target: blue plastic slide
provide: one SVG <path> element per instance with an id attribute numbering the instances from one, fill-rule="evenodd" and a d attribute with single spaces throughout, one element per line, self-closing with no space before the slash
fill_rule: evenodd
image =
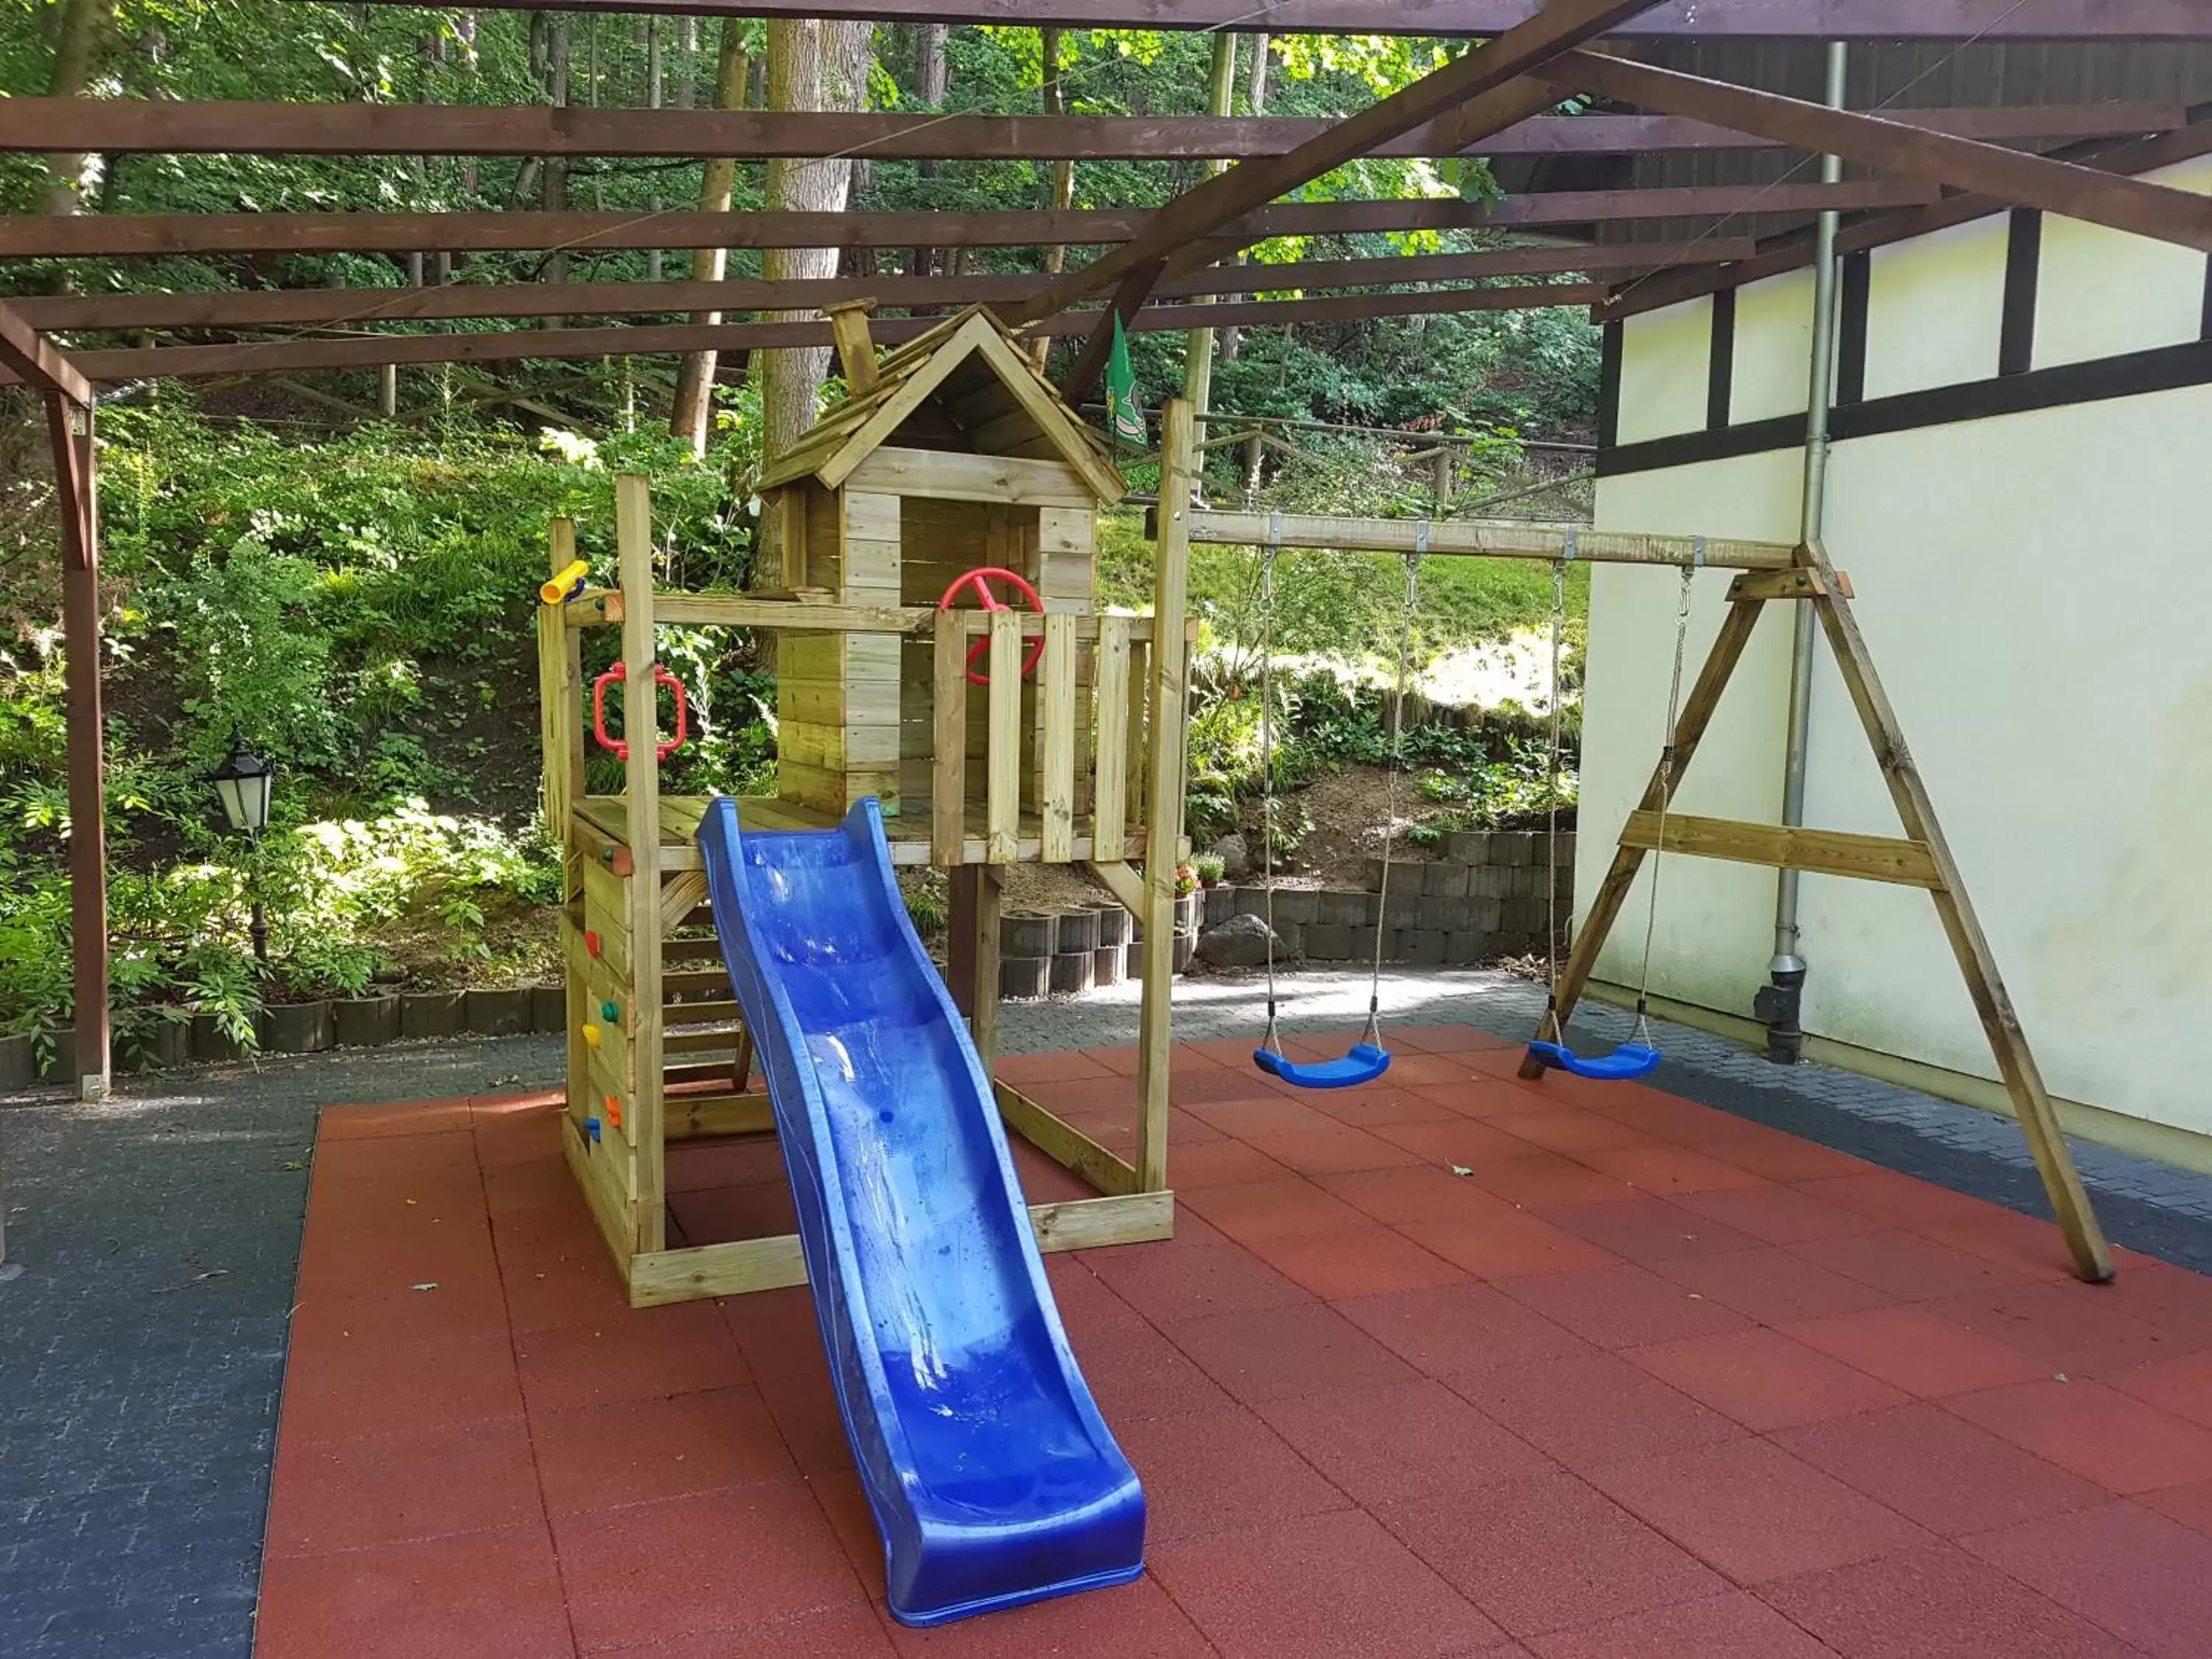
<path id="1" fill-rule="evenodd" d="M 732 799 L 714 799 L 698 831 L 724 956 L 768 1083 L 825 1351 L 861 1480 L 885 1543 L 889 1608 L 902 1623 L 926 1626 L 1139 1576 L 1146 1511 L 1141 1489 L 1081 1378 L 1053 1302 L 988 1079 L 946 989 L 912 928 L 895 880 L 877 801 L 860 800 L 837 831 L 741 834 Z"/>

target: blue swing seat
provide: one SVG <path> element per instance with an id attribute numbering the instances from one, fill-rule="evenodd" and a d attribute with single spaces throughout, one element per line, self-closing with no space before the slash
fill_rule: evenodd
<path id="1" fill-rule="evenodd" d="M 1559 1043 L 1538 1041 L 1530 1044 L 1530 1053 L 1547 1067 L 1562 1070 L 1574 1076 L 1599 1080 L 1633 1080 L 1650 1074 L 1660 1065 L 1662 1056 L 1656 1048 L 1636 1042 L 1624 1043 L 1608 1054 L 1585 1058 Z"/>
<path id="2" fill-rule="evenodd" d="M 1377 1045 L 1364 1042 L 1356 1043 L 1343 1058 L 1309 1064 L 1292 1061 L 1279 1051 L 1263 1047 L 1254 1051 L 1255 1063 L 1262 1070 L 1300 1088 L 1332 1089 L 1356 1086 L 1370 1082 L 1383 1074 L 1391 1064 L 1391 1054 Z"/>

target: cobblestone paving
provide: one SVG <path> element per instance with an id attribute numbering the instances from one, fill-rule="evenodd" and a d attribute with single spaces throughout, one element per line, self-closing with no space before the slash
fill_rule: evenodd
<path id="1" fill-rule="evenodd" d="M 0 1654 L 13 1659 L 244 1659 L 248 1654 L 276 1416 L 314 1119 L 322 1106 L 556 1085 L 562 1064 L 555 1038 L 539 1037 L 401 1048 L 191 1072 L 127 1085 L 100 1108 L 33 1098 L 0 1104 L 9 1255 L 24 1271 L 0 1286 Z M 1662 1024 L 1668 1062 L 1655 1081 L 1684 1096 L 2030 1213 L 2048 1213 L 2018 1129 L 2008 1120 L 1815 1065 L 1778 1069 L 1722 1039 Z M 2075 1156 L 2115 1243 L 2212 1272 L 2212 1179 L 2079 1142 Z M 1384 1018 L 1525 1034 L 1541 1009 L 1538 988 L 1492 971 L 1388 969 L 1382 979 Z M 1077 1001 L 1008 1006 L 1001 1025 L 1009 1052 L 1104 1045 L 1133 1040 L 1139 991 L 1130 984 Z M 1177 1034 L 1193 1039 L 1257 1035 L 1265 1011 L 1261 981 L 1206 978 L 1178 985 Z M 1281 981 L 1285 1030 L 1347 1029 L 1366 1012 L 1364 973 L 1307 970 Z M 1627 1035 L 1626 1014 L 1595 1006 L 1575 1022 L 1578 1039 L 1606 1043 Z"/>

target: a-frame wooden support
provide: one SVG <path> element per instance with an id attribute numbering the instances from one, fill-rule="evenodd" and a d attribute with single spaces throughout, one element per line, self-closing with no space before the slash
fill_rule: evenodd
<path id="1" fill-rule="evenodd" d="M 1563 1031 L 1649 850 L 1662 850 L 1920 886 L 1930 893 L 2081 1279 L 2102 1283 L 2113 1277 L 2109 1251 L 2013 1004 L 1850 607 L 1849 584 L 1839 577 L 1816 541 L 1798 549 L 1796 564 L 1810 578 L 1799 585 L 1760 572 L 1737 578 L 1730 591 L 1730 610 L 1677 721 L 1671 742 L 1624 830 L 1622 839 L 1553 988 L 1553 1010 Z M 1767 602 L 1785 600 L 1813 604 L 1898 811 L 1905 836 L 1899 840 L 1683 817 L 1660 809 L 1674 796 Z M 1540 1079 L 1547 1067 L 1531 1051 L 1520 1070 L 1524 1079 Z"/>

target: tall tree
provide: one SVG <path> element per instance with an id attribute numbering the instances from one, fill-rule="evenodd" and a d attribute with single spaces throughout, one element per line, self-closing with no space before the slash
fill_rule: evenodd
<path id="1" fill-rule="evenodd" d="M 767 28 L 769 108 L 778 110 L 858 110 L 863 106 L 872 57 L 872 23 L 771 19 Z M 811 424 L 831 354 L 826 347 L 755 352 L 754 358 L 762 398 L 763 453 L 775 455 Z M 764 193 L 767 210 L 839 212 L 846 207 L 853 169 L 848 157 L 771 161 L 767 165 Z M 837 273 L 838 251 L 831 249 L 769 249 L 763 258 L 763 276 L 770 280 L 831 276 Z M 771 313 L 771 319 L 799 320 L 807 313 Z"/>
<path id="2" fill-rule="evenodd" d="M 104 28 L 113 21 L 113 0 L 60 0 L 54 57 L 46 90 L 48 96 L 73 98 L 83 95 L 89 83 Z M 57 154 L 48 158 L 49 181 L 42 194 L 41 212 L 56 215 L 79 214 L 89 159 L 84 153 Z"/>
<path id="3" fill-rule="evenodd" d="M 556 108 L 567 106 L 570 100 L 572 33 L 568 15 L 556 13 L 549 20 L 545 75 L 550 103 Z M 546 156 L 543 167 L 543 210 L 562 212 L 568 207 L 568 162 L 564 155 Z M 567 251 L 557 248 L 548 257 L 542 271 L 544 280 L 554 284 L 567 282 L 569 263 Z M 554 330 L 566 325 L 564 318 L 549 316 L 541 325 Z"/>
<path id="4" fill-rule="evenodd" d="M 710 425 L 713 390 L 720 355 L 709 349 L 685 356 L 679 368 L 671 423 L 672 434 L 689 441 L 695 453 L 704 454 Z M 746 20 L 732 16 L 723 21 L 714 106 L 728 111 L 745 107 L 750 70 Z M 732 206 L 737 164 L 729 157 L 715 157 L 705 161 L 700 205 L 702 212 L 727 213 Z M 719 247 L 693 251 L 690 276 L 695 281 L 722 281 L 726 270 L 726 250 Z M 721 320 L 719 312 L 694 314 L 693 322 L 713 325 Z"/>

